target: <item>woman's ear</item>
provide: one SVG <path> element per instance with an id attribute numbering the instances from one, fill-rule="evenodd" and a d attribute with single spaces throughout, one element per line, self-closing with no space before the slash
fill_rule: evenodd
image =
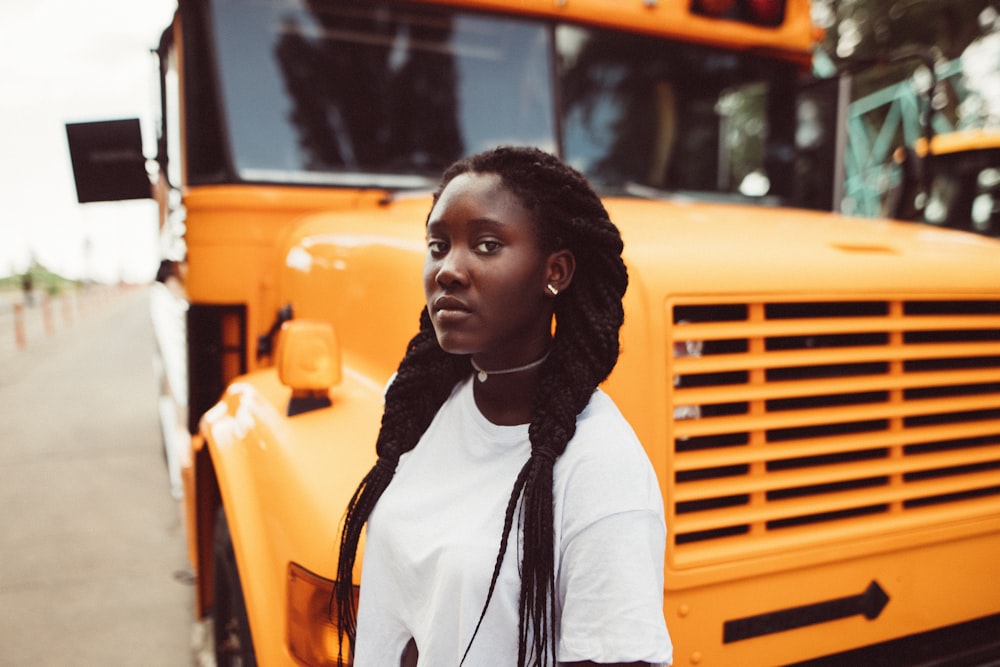
<path id="1" fill-rule="evenodd" d="M 575 256 L 568 248 L 551 253 L 547 259 L 546 288 L 550 294 L 554 295 L 565 290 L 571 285 L 575 270 Z"/>

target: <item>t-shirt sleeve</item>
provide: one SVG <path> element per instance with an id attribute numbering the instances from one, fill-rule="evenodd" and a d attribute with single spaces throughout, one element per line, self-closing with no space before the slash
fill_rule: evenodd
<path id="1" fill-rule="evenodd" d="M 671 664 L 672 647 L 663 612 L 664 555 L 666 536 L 662 495 L 652 464 L 631 428 L 609 400 L 599 395 L 585 420 L 578 422 L 578 432 L 557 465 L 556 504 L 555 516 L 559 543 L 557 590 L 561 607 L 558 657 L 560 661 L 628 662 L 643 661 L 655 665 Z"/>
<path id="2" fill-rule="evenodd" d="M 663 615 L 663 574 L 665 531 L 662 516 L 651 510 L 634 510 L 606 516 L 575 535 L 563 548 L 558 586 L 561 609 L 558 660 L 565 662 L 588 660 L 598 662 L 620 662 L 643 661 L 655 665 L 669 665 L 672 660 L 672 646 Z"/>

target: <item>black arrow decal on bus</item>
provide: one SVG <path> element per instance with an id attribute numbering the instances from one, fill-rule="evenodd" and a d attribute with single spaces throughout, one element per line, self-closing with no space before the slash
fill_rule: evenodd
<path id="1" fill-rule="evenodd" d="M 724 622 L 724 643 L 730 643 L 753 638 L 858 615 L 862 615 L 871 620 L 878 617 L 889 601 L 889 597 L 876 581 L 872 581 L 866 590 L 861 594 L 762 614 Z"/>

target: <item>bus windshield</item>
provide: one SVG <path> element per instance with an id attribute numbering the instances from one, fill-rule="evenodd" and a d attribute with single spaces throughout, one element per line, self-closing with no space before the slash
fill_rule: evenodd
<path id="1" fill-rule="evenodd" d="M 309 183 L 392 188 L 425 188 L 434 184 L 443 169 L 458 157 L 500 144 L 528 144 L 559 153 L 604 192 L 701 193 L 705 195 L 783 195 L 781 187 L 791 187 L 794 154 L 795 72 L 793 65 L 748 54 L 660 40 L 610 30 L 429 6 L 373 3 L 331 3 L 302 0 L 214 0 L 212 18 L 221 103 L 233 166 L 239 179 L 252 182 Z"/>

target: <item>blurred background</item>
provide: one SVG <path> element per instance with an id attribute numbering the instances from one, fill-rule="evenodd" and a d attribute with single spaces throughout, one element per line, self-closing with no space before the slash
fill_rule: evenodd
<path id="1" fill-rule="evenodd" d="M 158 263 L 156 209 L 152 200 L 80 205 L 76 201 L 65 131 L 66 122 L 138 117 L 142 120 L 147 157 L 155 152 L 149 121 L 155 102 L 153 49 L 175 8 L 175 0 L 96 0 L 84 4 L 67 0 L 39 0 L 29 3 L 6 3 L 0 23 L 0 75 L 5 91 L 0 106 L 0 287 L 15 288 L 25 273 L 32 273 L 36 286 L 77 281 L 143 283 L 153 279 Z M 996 0 L 815 0 L 813 21 L 826 32 L 817 54 L 814 74 L 824 78 L 863 62 L 852 85 L 852 99 L 866 103 L 854 109 L 848 134 L 879 133 L 896 105 L 918 105 L 931 80 L 926 63 L 913 59 L 871 66 L 905 49 L 917 48 L 932 58 L 941 85 L 934 101 L 937 131 L 1000 125 L 1000 3 Z M 848 214 L 873 215 L 880 213 L 878 197 L 886 189 L 884 166 L 890 152 L 884 149 L 847 161 L 847 182 L 841 209 Z M 909 114 L 907 121 L 892 129 L 892 146 L 912 142 L 917 114 Z"/>
<path id="2" fill-rule="evenodd" d="M 155 59 L 150 53 L 175 9 L 174 0 L 98 0 L 82 3 L 65 0 L 39 0 L 35 2 L 4 2 L 0 15 L 0 77 L 4 89 L 0 103 L 0 278 L 15 277 L 33 268 L 40 283 L 51 279 L 47 272 L 72 280 L 147 282 L 153 278 L 157 264 L 156 206 L 151 200 L 80 206 L 77 202 L 67 144 L 65 122 L 132 117 L 148 118 L 155 107 Z M 147 136 L 147 154 L 154 153 L 155 137 Z"/>

